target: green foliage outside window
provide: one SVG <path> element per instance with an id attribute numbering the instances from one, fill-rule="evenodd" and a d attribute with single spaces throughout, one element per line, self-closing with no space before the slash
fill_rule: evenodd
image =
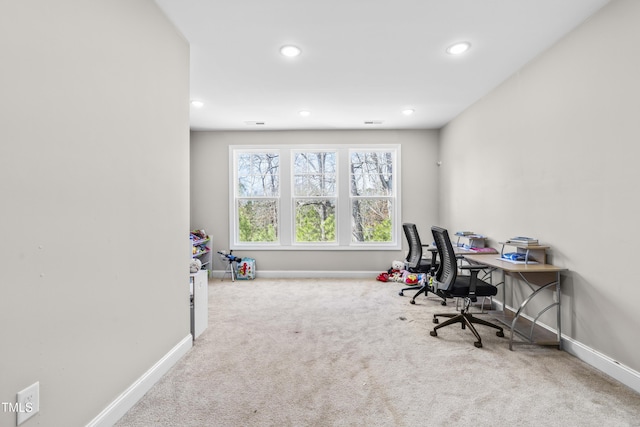
<path id="1" fill-rule="evenodd" d="M 306 243 L 319 242 L 336 242 L 335 211 L 335 205 L 330 201 L 316 201 L 310 202 L 298 201 L 296 204 L 296 242 Z"/>
<path id="2" fill-rule="evenodd" d="M 364 238 L 366 242 L 387 242 L 391 241 L 392 235 L 392 225 L 391 220 L 387 218 L 380 222 L 374 225 L 370 229 L 365 230 L 365 234 Z"/>
<path id="3" fill-rule="evenodd" d="M 278 228 L 277 223 L 277 206 L 275 201 L 271 200 L 244 200 L 239 202 L 238 212 L 239 214 L 239 242 L 278 242 L 278 237 L 277 232 Z"/>
<path id="4" fill-rule="evenodd" d="M 352 232 L 352 241 L 364 243 L 387 242 L 392 241 L 392 216 L 391 201 L 387 199 L 374 199 L 362 198 L 353 200 L 352 211 L 352 217 L 354 226 Z"/>

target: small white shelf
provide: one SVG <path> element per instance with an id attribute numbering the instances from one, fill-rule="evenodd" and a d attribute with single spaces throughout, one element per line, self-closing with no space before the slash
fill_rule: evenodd
<path id="1" fill-rule="evenodd" d="M 525 261 L 514 262 L 521 264 L 530 264 L 537 263 L 546 264 L 546 250 L 550 246 L 540 245 L 538 244 L 534 245 L 522 244 L 514 242 L 504 241 L 506 242 L 499 242 L 502 246 L 500 253 L 500 259 L 504 261 L 511 261 L 503 258 L 505 246 L 515 247 L 517 252 L 525 254 Z"/>
<path id="2" fill-rule="evenodd" d="M 212 240 L 210 235 L 205 238 L 201 239 L 191 239 L 192 253 L 192 258 L 195 259 L 196 258 L 200 260 L 202 265 L 202 269 L 207 270 L 209 278 L 211 276 L 212 268 Z M 196 252 L 192 252 L 195 247 Z M 207 248 L 203 250 L 202 247 Z"/>

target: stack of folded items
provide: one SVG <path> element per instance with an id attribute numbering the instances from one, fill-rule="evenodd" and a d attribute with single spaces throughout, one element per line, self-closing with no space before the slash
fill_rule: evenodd
<path id="1" fill-rule="evenodd" d="M 512 252 L 510 253 L 506 253 L 502 255 L 502 258 L 507 259 L 513 261 L 525 261 L 526 259 L 526 254 L 524 253 L 520 253 Z"/>

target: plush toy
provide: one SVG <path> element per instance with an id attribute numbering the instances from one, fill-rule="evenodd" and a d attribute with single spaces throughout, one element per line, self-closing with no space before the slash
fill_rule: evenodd
<path id="1" fill-rule="evenodd" d="M 196 273 L 201 269 L 202 265 L 201 261 L 199 259 L 195 258 L 191 260 L 190 265 L 190 272 L 192 273 Z"/>
<path id="2" fill-rule="evenodd" d="M 405 269 L 405 262 L 403 261 L 394 260 L 390 269 L 389 270 L 378 275 L 377 280 L 384 282 L 394 282 L 405 283 L 411 285 L 423 284 L 426 279 L 426 275 L 422 273 L 412 273 L 406 270 Z"/>
<path id="3" fill-rule="evenodd" d="M 405 265 L 404 261 L 401 261 L 396 260 L 392 261 L 392 269 L 395 270 L 405 270 Z"/>
<path id="4" fill-rule="evenodd" d="M 389 275 L 387 272 L 383 272 L 378 275 L 376 280 L 383 282 L 388 282 L 389 280 Z"/>
<path id="5" fill-rule="evenodd" d="M 392 273 L 389 274 L 389 281 L 398 282 L 402 282 L 403 280 L 402 276 L 403 274 L 403 270 L 393 270 Z"/>

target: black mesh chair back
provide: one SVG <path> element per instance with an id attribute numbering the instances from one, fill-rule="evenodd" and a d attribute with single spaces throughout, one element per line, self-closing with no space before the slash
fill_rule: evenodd
<path id="1" fill-rule="evenodd" d="M 433 226 L 432 229 L 432 233 L 437 247 L 440 264 L 435 276 L 435 280 L 437 283 L 437 289 L 445 291 L 451 290 L 457 278 L 457 259 L 451 242 L 447 230 L 441 227 Z"/>
<path id="2" fill-rule="evenodd" d="M 420 238 L 417 229 L 416 225 L 411 223 L 404 223 L 403 227 L 408 244 L 409 248 L 409 251 L 406 258 L 406 262 L 409 269 L 413 269 L 418 270 L 421 262 L 422 256 L 422 246 Z"/>

